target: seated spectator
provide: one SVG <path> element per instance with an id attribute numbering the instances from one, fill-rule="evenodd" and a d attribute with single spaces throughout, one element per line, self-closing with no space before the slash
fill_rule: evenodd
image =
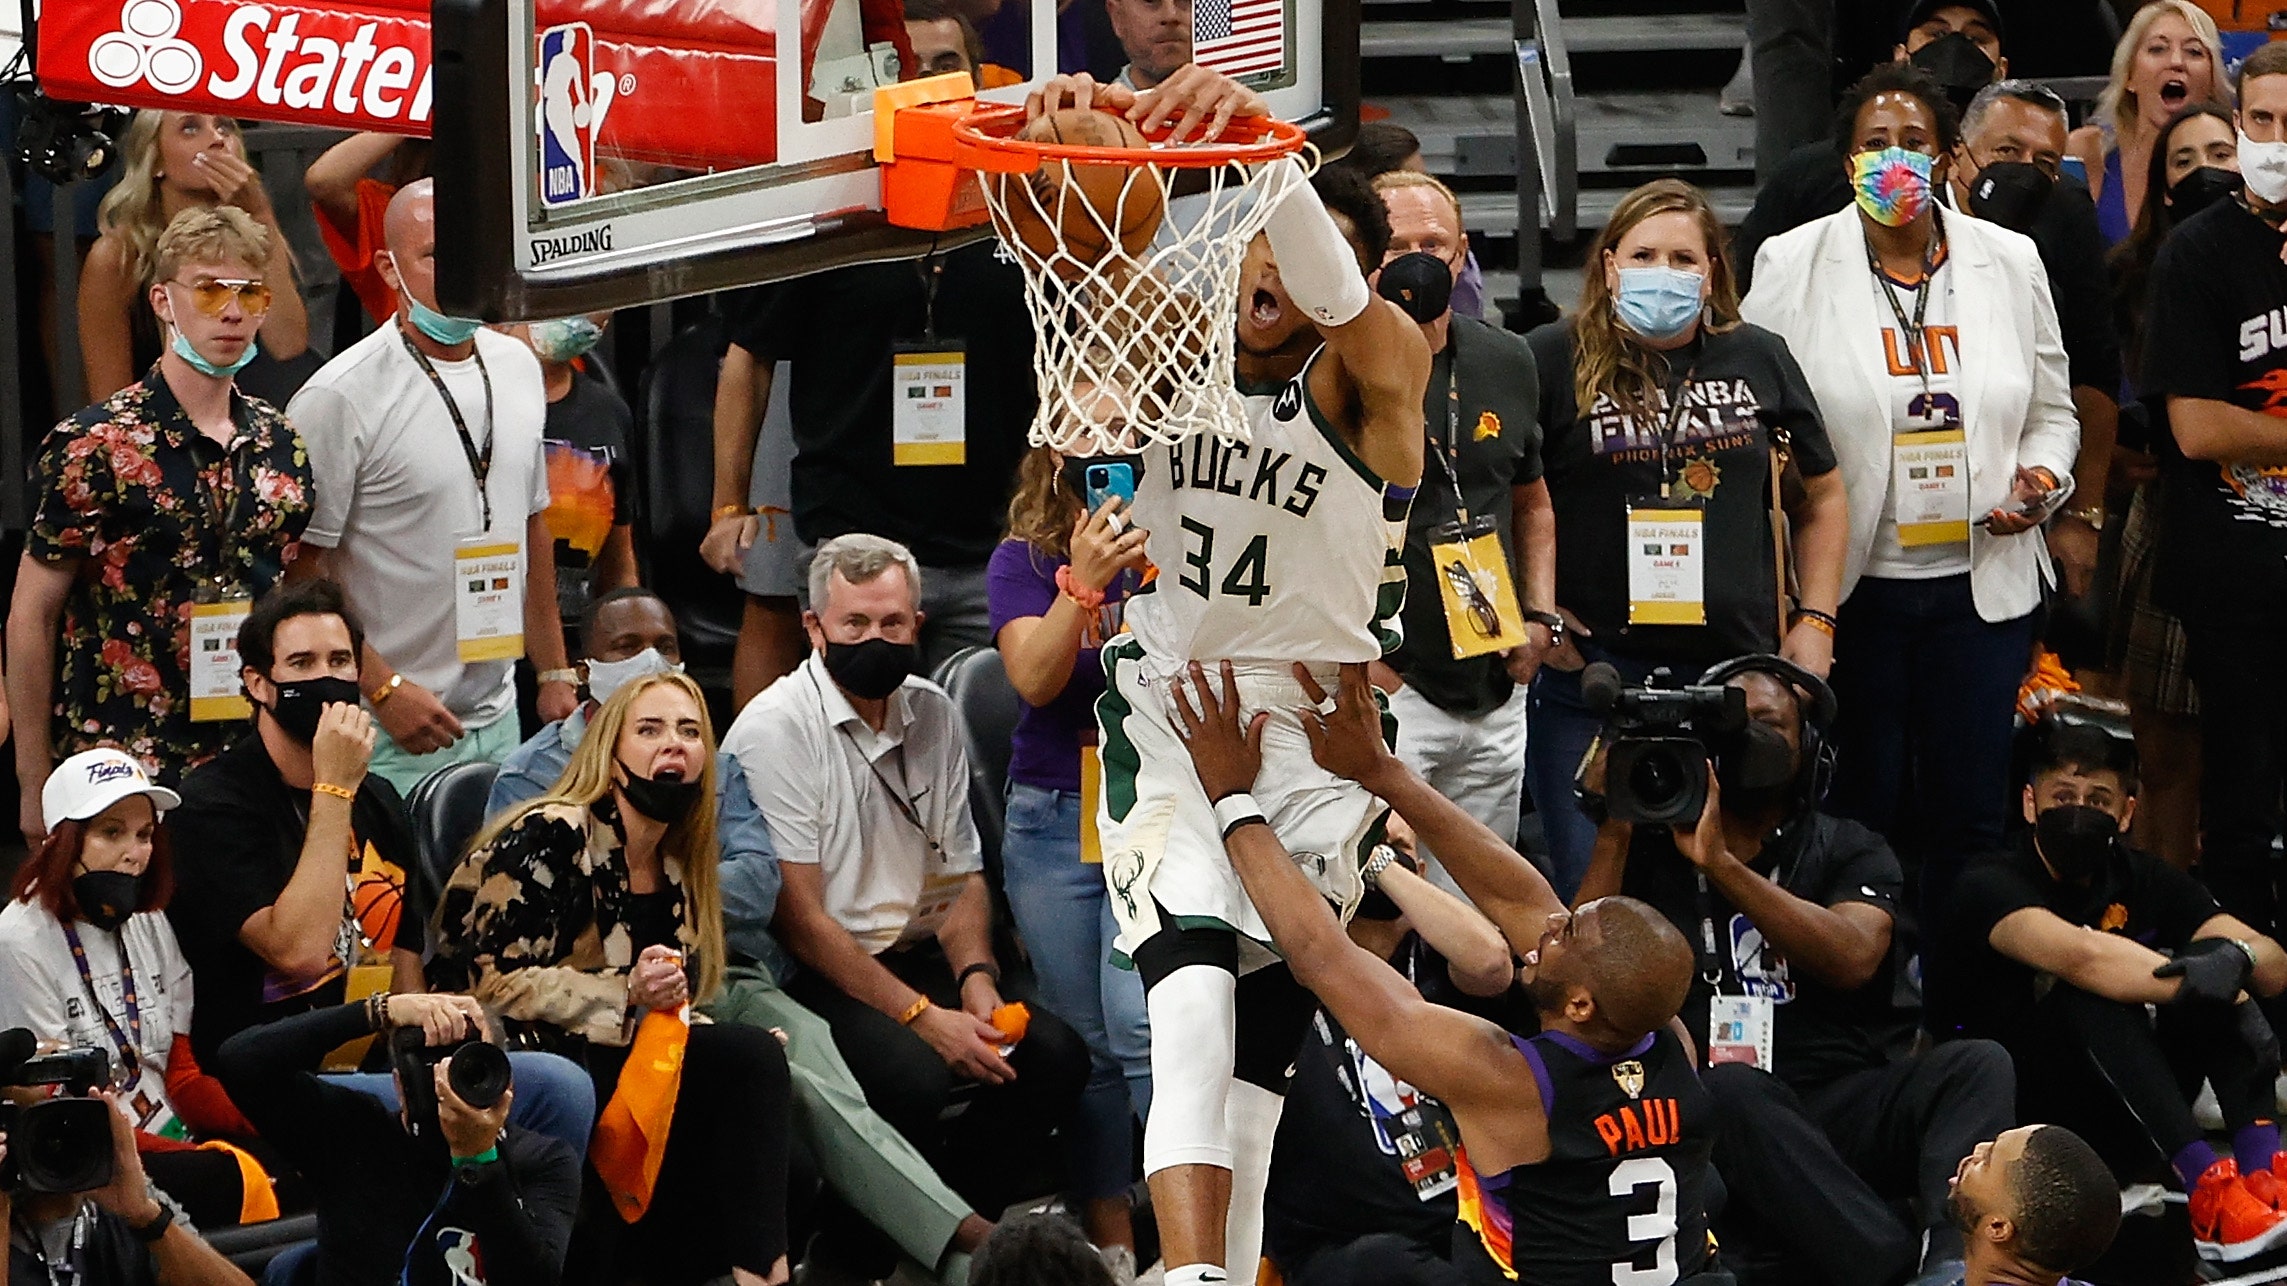
<path id="1" fill-rule="evenodd" d="M 2014 1083 L 2007 1054 L 1989 1041 L 1961 1042 L 1906 1056 L 1913 1023 L 1896 1013 L 1893 938 L 1904 881 L 1897 859 L 1877 834 L 1819 811 L 1817 795 L 1834 698 L 1817 679 L 1774 657 L 1749 657 L 1719 666 L 1699 679 L 1743 690 L 1749 723 L 1719 747 L 1705 809 L 1691 830 L 1606 821 L 1582 897 L 1624 893 L 1655 905 L 1691 941 L 1714 944 L 1684 1009 L 1687 1030 L 1708 1033 L 1707 1089 L 1722 1113 L 1715 1159 L 1730 1195 L 1718 1232 L 1728 1253 L 1812 1280 L 1899 1283 L 1922 1269 L 1944 1276 L 1965 1254 L 1947 1212 L 1947 1183 L 1974 1146 L 2011 1125 Z M 1918 1200 L 1918 1223 L 1899 1218 L 1890 1203 Z"/>
<path id="2" fill-rule="evenodd" d="M 2236 1261 L 2287 1238 L 2287 1214 L 2279 1213 L 2278 1128 L 2273 1122 L 2273 1090 L 2279 1067 L 2277 1042 L 2244 992 L 2271 998 L 2287 990 L 2287 952 L 2220 907 L 2191 877 L 2125 842 L 2137 799 L 2133 747 L 2092 725 L 2050 722 L 2040 726 L 2021 808 L 2030 828 L 2021 846 L 1966 872 L 1930 1000 L 1934 1028 L 1941 1033 L 2004 1042 L 2018 1062 L 2022 1111 L 2070 1126 L 2089 1139 L 2124 1181 L 2141 1181 L 2164 1158 L 2190 1197 L 2193 1232 L 2204 1257 Z M 2233 1139 L 2229 1155 L 2218 1157 L 2194 1119 L 2188 1091 L 2206 1079 Z"/>
<path id="3" fill-rule="evenodd" d="M 2231 103 L 2222 73 L 2223 50 L 2215 19 L 2193 0 L 2149 0 L 2130 18 L 2115 50 L 2107 86 L 2098 99 L 2092 122 L 2073 132 L 2070 151 L 2082 160 L 2106 244 L 2118 245 L 2132 233 L 2134 215 L 2143 205 L 2149 160 L 2158 131 L 2178 108 L 2195 103 Z"/>
<path id="4" fill-rule="evenodd" d="M 124 1107 L 113 1090 L 96 1092 L 112 1105 L 113 1174 L 109 1183 L 89 1193 L 41 1193 L 14 1184 L 0 1191 L 0 1217 L 9 1229 L 8 1279 L 11 1283 L 60 1282 L 137 1286 L 253 1286 L 248 1276 L 202 1239 L 169 1194 L 149 1184 Z M 38 1090 L 11 1089 L 6 1094 L 18 1107 L 43 1095 Z M 8 1145 L 7 1133 L 0 1129 L 0 1150 Z"/>
<path id="5" fill-rule="evenodd" d="M 22 832 L 35 851 L 43 838 L 39 793 L 55 758 L 103 744 L 125 749 L 167 783 L 212 758 L 236 739 L 243 712 L 230 666 L 193 669 L 194 642 L 221 642 L 206 631 L 228 618 L 193 619 L 194 603 L 239 610 L 270 588 L 295 557 L 312 509 L 312 477 L 301 438 L 276 407 L 244 394 L 234 379 L 276 294 L 266 279 L 274 235 L 235 207 L 186 210 L 149 249 L 149 300 L 174 336 L 143 377 L 55 427 L 41 445 L 37 509 L 17 575 L 8 623 Z"/>
<path id="6" fill-rule="evenodd" d="M 189 1045 L 193 994 L 190 970 L 163 911 L 173 891 L 172 863 L 161 814 L 181 803 L 175 792 L 153 784 L 139 763 L 117 750 L 94 750 L 75 755 L 57 767 L 44 788 L 48 841 L 17 870 L 10 902 L 0 912 L 0 1028 L 27 1027 L 40 1041 L 105 1050 L 111 1058 L 118 1105 L 129 1114 L 146 1170 L 200 1225 L 219 1226 L 275 1216 L 278 1208 L 266 1182 L 249 1186 L 237 1152 L 194 1146 L 192 1139 L 230 1136 L 244 1142 L 255 1133 L 213 1077 L 202 1071 Z"/>
<path id="7" fill-rule="evenodd" d="M 1975 1148 L 1952 1182 L 1951 1213 L 1968 1246 L 1964 1272 L 1942 1286 L 1982 1286 L 1987 1283 L 2016 1283 L 2025 1286 L 2077 1286 L 2065 1276 L 2095 1262 L 2109 1246 L 2121 1222 L 2120 1195 L 2109 1169 L 2089 1145 L 2069 1130 L 2057 1125 L 2032 1125 L 2014 1128 Z"/>
<path id="8" fill-rule="evenodd" d="M 941 688 L 912 675 L 918 651 L 920 570 L 902 545 L 857 534 L 828 541 L 812 563 L 806 625 L 814 651 L 800 668 L 750 701 L 724 740 L 740 761 L 773 835 L 784 879 L 775 927 L 804 969 L 789 986 L 790 995 L 824 1019 L 868 1099 L 977 1209 L 996 1211 L 1054 1185 L 1030 1186 L 1056 1155 L 1055 1132 L 1068 1127 L 1089 1068 L 1085 1046 L 1061 1018 L 1035 1005 L 1020 1040 L 995 1024 L 1005 1002 L 991 945 L 990 904 L 968 800 L 969 768 L 955 708 Z M 966 1109 L 944 1120 L 957 1086 L 966 1088 Z"/>
<path id="9" fill-rule="evenodd" d="M 913 45 L 915 67 L 904 79 L 960 72 L 970 73 L 979 89 L 993 89 L 1023 83 L 1024 77 L 1011 69 L 987 62 L 983 41 L 968 16 L 944 0 L 904 0 L 903 15 L 907 34 Z"/>
<path id="10" fill-rule="evenodd" d="M 728 969 L 721 997 L 707 1008 L 714 1018 L 778 1030 L 785 1036 L 794 1105 L 793 1122 L 836 1196 L 926 1267 L 963 1261 L 992 1227 L 944 1184 L 909 1142 L 872 1110 L 833 1045 L 831 1029 L 780 990 L 789 965 L 769 929 L 779 895 L 780 873 L 770 836 L 736 759 L 717 751 L 715 798 Z M 655 673 L 681 672 L 679 633 L 670 607 L 647 589 L 613 589 L 590 603 L 577 636 L 589 643 L 583 663 L 588 698 L 570 717 L 545 727 L 509 757 L 496 777 L 486 811 L 493 819 L 545 792 L 564 773 L 601 704 L 626 685 Z"/>
<path id="11" fill-rule="evenodd" d="M 441 908 L 434 974 L 447 989 L 467 991 L 502 1016 L 520 1043 L 536 1043 L 581 1061 L 595 1080 L 598 1103 L 612 1099 L 640 1017 L 712 1000 L 728 963 L 715 822 L 715 745 L 700 689 L 682 674 L 655 673 L 630 681 L 600 706 L 563 775 L 550 790 L 489 824 L 449 879 Z M 651 1281 L 696 1283 L 729 1274 L 741 1286 L 786 1282 L 787 1061 L 776 1038 L 758 1027 L 700 1022 L 691 1027 L 654 1197 L 633 1230 L 626 1263 L 643 1263 Z"/>
<path id="12" fill-rule="evenodd" d="M 1530 1039 L 1476 1016 L 1430 1003 L 1391 966 L 1351 940 L 1247 794 L 1261 766 L 1262 714 L 1244 729 L 1231 664 L 1225 661 L 1218 685 L 1193 661 L 1189 681 L 1175 680 L 1173 704 L 1202 787 L 1229 819 L 1224 846 L 1290 967 L 1367 1056 L 1450 1109 L 1457 1128 L 1460 1224 L 1453 1230 L 1451 1256 L 1460 1282 L 1586 1283 L 1625 1279 L 1631 1264 L 1656 1263 L 1655 1274 L 1692 1286 L 1726 1284 L 1706 1225 L 1712 1105 L 1695 1072 L 1695 1052 L 1674 1019 L 1693 974 L 1689 944 L 1654 908 L 1624 896 L 1598 899 L 1567 913 L 1546 880 L 1515 851 L 1404 767 L 1382 740 L 1380 713 L 1363 665 L 1344 665 L 1339 699 L 1331 704 L 1303 665 L 1294 666 L 1297 682 L 1314 702 L 1301 716 L 1319 765 L 1384 797 L 1440 853 L 1470 896 L 1491 910 L 1511 945 L 1525 940 L 1535 911 L 1541 918 L 1522 978 L 1541 1025 Z M 1321 1281 L 1455 1283 L 1404 1245 L 1369 1237 Z"/>
<path id="13" fill-rule="evenodd" d="M 1309 1286 L 1328 1281 L 1445 1280 L 1428 1266 L 1447 1264 L 1458 1207 L 1452 1114 L 1446 1106 L 1393 1074 L 1358 1046 L 1335 1015 L 1321 1007 L 1304 1038 L 1275 1137 L 1264 1214 L 1264 1251 L 1289 1286 Z M 1351 940 L 1401 974 L 1429 1001 L 1518 1031 L 1534 1024 L 1530 1011 L 1512 1002 L 1515 967 L 1507 941 L 1484 915 L 1420 876 L 1412 833 L 1399 818 L 1389 821 L 1389 846 L 1366 863 L 1368 891 L 1346 929 Z"/>
<path id="14" fill-rule="evenodd" d="M 148 292 L 170 275 L 159 271 L 158 244 L 170 224 L 188 209 L 233 207 L 254 219 L 267 235 L 257 242 L 263 257 L 252 265 L 272 289 L 273 304 L 257 324 L 271 367 L 303 356 L 309 348 L 308 318 L 296 284 L 291 250 L 258 172 L 248 160 L 239 124 L 229 117 L 148 109 L 137 112 L 120 144 L 121 175 L 98 209 L 102 234 L 80 270 L 77 312 L 86 395 L 99 404 L 134 381 L 166 348 L 170 340 Z M 293 393 L 293 382 L 274 369 L 270 380 L 250 371 L 248 386 L 281 403 Z"/>
<path id="15" fill-rule="evenodd" d="M 575 655 L 580 641 L 571 633 L 593 596 L 638 584 L 632 529 L 637 498 L 629 441 L 633 431 L 633 414 L 619 395 L 580 365 L 601 338 L 608 312 L 551 319 L 503 328 L 526 342 L 540 362 L 547 399 L 544 446 L 549 502 L 543 520 L 554 539 L 555 593 L 569 655 Z"/>
<path id="16" fill-rule="evenodd" d="M 385 248 L 383 232 L 385 211 L 398 188 L 429 174 L 431 154 L 430 141 L 393 133 L 365 132 L 353 135 L 330 147 L 310 164 L 303 177 L 320 233 L 342 277 L 375 324 L 386 322 L 398 311 L 397 292 L 375 259 Z"/>
<path id="17" fill-rule="evenodd" d="M 1391 121 L 1381 120 L 1362 123 L 1349 152 L 1333 164 L 1353 169 L 1370 181 L 1397 170 L 1429 176 L 1419 139 L 1412 131 Z M 1465 253 L 1449 299 L 1450 311 L 1473 320 L 1483 320 L 1486 301 L 1482 269 L 1465 235 L 1460 239 Z"/>
<path id="18" fill-rule="evenodd" d="M 462 1264 L 482 1264 L 482 1281 L 552 1286 L 559 1281 L 580 1197 L 582 1158 L 564 1141 L 517 1126 L 508 1119 L 515 1088 L 484 1107 L 462 1101 L 449 1080 L 450 1059 L 391 1058 L 401 1111 L 315 1072 L 328 1050 L 364 1036 L 388 1043 L 402 1030 L 419 1030 L 430 1047 L 496 1038 L 480 1005 L 466 996 L 399 994 L 300 1014 L 246 1029 L 227 1040 L 217 1057 L 218 1072 L 267 1137 L 276 1140 L 312 1186 L 319 1229 L 314 1252 L 298 1271 L 273 1267 L 265 1280 L 298 1283 L 443 1286 L 470 1280 Z M 425 1095 L 406 1082 L 414 1075 L 431 1081 Z"/>

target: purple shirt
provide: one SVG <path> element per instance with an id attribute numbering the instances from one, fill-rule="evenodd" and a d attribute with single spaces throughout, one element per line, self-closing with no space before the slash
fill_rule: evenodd
<path id="1" fill-rule="evenodd" d="M 1045 706 L 1026 705 L 1013 732 L 1009 779 L 1036 788 L 1079 792 L 1082 737 L 1092 740 L 1096 729 L 1094 704 L 1106 686 L 1099 652 L 1102 639 L 1119 631 L 1134 574 L 1124 572 L 1107 591 L 1107 599 L 1076 658 L 1073 673 L 1063 690 Z M 996 640 L 1003 627 L 1013 620 L 1045 616 L 1057 600 L 1056 572 L 1070 560 L 1036 553 L 1025 541 L 1002 540 L 988 563 L 988 595 L 991 629 Z"/>

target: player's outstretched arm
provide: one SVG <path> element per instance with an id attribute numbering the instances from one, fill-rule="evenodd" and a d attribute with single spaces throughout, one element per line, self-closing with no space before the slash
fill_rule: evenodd
<path id="1" fill-rule="evenodd" d="M 1533 1082 L 1529 1070 L 1517 1075 L 1523 1061 L 1500 1028 L 1475 1016 L 1429 1003 L 1387 963 L 1352 942 L 1321 896 L 1302 875 L 1267 822 L 1258 818 L 1255 824 L 1234 825 L 1224 843 L 1244 886 L 1296 978 L 1312 991 L 1366 1052 L 1397 1076 L 1448 1103 L 1459 1114 L 1496 1105 L 1514 1114 L 1520 1085 Z M 1180 680 L 1172 686 L 1176 716 L 1204 788 L 1212 800 L 1249 790 L 1259 768 L 1263 713 L 1243 729 L 1229 661 L 1222 665 L 1220 698 L 1197 661 L 1192 663 L 1190 688 L 1196 692 L 1196 703 Z"/>
<path id="2" fill-rule="evenodd" d="M 1299 713 L 1316 761 L 1328 771 L 1354 781 L 1388 803 L 1415 830 L 1418 841 L 1434 853 L 1467 895 L 1500 929 L 1513 948 L 1522 952 L 1536 944 L 1551 915 L 1565 908 L 1543 875 L 1509 844 L 1413 773 L 1388 747 L 1381 730 L 1380 714 L 1364 665 L 1344 665 L 1333 710 L 1325 714 L 1326 693 L 1304 666 L 1297 664 L 1294 674 L 1313 704 Z"/>

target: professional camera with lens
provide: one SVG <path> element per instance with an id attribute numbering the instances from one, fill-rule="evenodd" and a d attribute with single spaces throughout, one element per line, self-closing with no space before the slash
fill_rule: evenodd
<path id="1" fill-rule="evenodd" d="M 1665 670 L 1656 671 L 1643 686 L 1627 686 L 1613 666 L 1599 661 L 1582 671 L 1581 690 L 1588 708 L 1607 719 L 1601 740 L 1606 746 L 1604 798 L 1608 818 L 1636 824 L 1692 826 L 1702 813 L 1708 796 L 1708 761 L 1720 758 L 1720 747 L 1748 724 L 1746 693 L 1728 685 L 1676 684 Z"/>
<path id="2" fill-rule="evenodd" d="M 395 1028 L 390 1037 L 390 1058 L 402 1084 L 408 1131 L 416 1138 L 441 1137 L 433 1068 L 450 1058 L 445 1077 L 454 1095 L 467 1105 L 480 1111 L 493 1108 L 510 1089 L 512 1073 L 507 1054 L 472 1030 L 456 1043 L 428 1045 L 424 1031 L 419 1025 Z"/>
<path id="3" fill-rule="evenodd" d="M 16 1029 L 0 1034 L 0 1087 L 57 1086 L 62 1094 L 30 1104 L 0 1099 L 0 1134 L 4 1134 L 7 1156 L 0 1164 L 0 1188 L 12 1193 L 68 1193 L 95 1190 L 111 1182 L 114 1172 L 113 1107 L 88 1095 L 111 1080 L 109 1054 L 97 1048 L 77 1048 L 37 1057 L 25 1057 L 35 1045 L 29 1030 Z"/>

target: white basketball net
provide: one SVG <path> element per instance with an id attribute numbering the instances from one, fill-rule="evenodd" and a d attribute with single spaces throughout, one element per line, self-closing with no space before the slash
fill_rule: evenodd
<path id="1" fill-rule="evenodd" d="M 1250 435 L 1234 371 L 1240 273 L 1249 244 L 1291 186 L 1305 181 L 1317 166 L 1316 149 L 1305 147 L 1296 166 L 1285 158 L 1200 169 L 1145 163 L 1127 167 L 1115 211 L 1091 204 L 1072 172 L 1079 168 L 1101 175 L 1105 166 L 1050 157 L 1041 160 L 1042 183 L 1023 176 L 984 175 L 982 185 L 1003 244 L 1022 267 L 1036 334 L 1033 362 L 1039 401 L 1029 440 L 1072 456 L 1129 453 L 1206 433 L 1243 441 Z M 1165 211 L 1156 237 L 1135 255 L 1124 249 L 1117 230 L 1142 224 L 1154 206 Z M 1009 206 L 1018 202 L 1033 219 L 1038 249 L 1013 232 Z M 1057 230 L 1087 228 L 1095 243 L 1072 251 Z M 1177 196 L 1175 177 L 1186 173 L 1206 179 L 1201 190 Z M 1130 208 L 1145 211 L 1143 218 L 1121 218 Z"/>

